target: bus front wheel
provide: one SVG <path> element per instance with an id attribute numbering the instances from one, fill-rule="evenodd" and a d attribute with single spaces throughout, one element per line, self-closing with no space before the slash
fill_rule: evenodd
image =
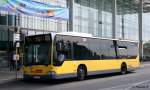
<path id="1" fill-rule="evenodd" d="M 86 75 L 86 71 L 84 67 L 83 66 L 79 66 L 79 68 L 77 70 L 77 79 L 80 80 L 80 81 L 85 79 Z"/>

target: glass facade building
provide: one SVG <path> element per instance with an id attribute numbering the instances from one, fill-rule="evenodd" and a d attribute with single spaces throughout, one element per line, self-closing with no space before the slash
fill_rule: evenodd
<path id="1" fill-rule="evenodd" d="M 138 8 L 134 1 L 135 0 L 117 0 L 117 14 L 116 27 L 117 25 L 116 30 L 116 37 L 120 39 L 136 40 L 138 40 L 138 30 L 139 32 L 138 23 L 139 25 L 138 20 Z"/>
<path id="2" fill-rule="evenodd" d="M 0 25 L 13 26 L 17 26 L 21 28 L 21 33 L 27 36 L 28 35 L 33 35 L 40 34 L 49 33 L 50 31 L 61 32 L 66 32 L 67 30 L 67 21 L 62 20 L 58 20 L 46 18 L 38 17 L 25 14 L 21 13 L 17 14 L 10 12 L 4 11 L 0 11 Z M 59 1 L 57 0 L 52 1 L 55 2 L 56 6 L 58 6 L 63 3 L 65 8 L 66 6 L 67 8 L 67 4 L 66 0 L 61 0 L 61 2 L 57 2 Z M 41 2 L 46 4 L 49 3 L 49 0 L 36 0 L 37 2 Z M 1 35 L 0 40 L 0 41 L 4 39 L 3 38 L 2 35 Z M 7 30 L 3 31 L 0 33 L 2 34 L 3 33 Z M 12 39 L 14 38 L 12 37 L 11 37 Z M 5 38 L 6 40 L 6 37 Z"/>
<path id="3" fill-rule="evenodd" d="M 112 10 L 113 12 L 112 7 L 112 1 L 114 0 L 75 0 L 74 7 L 74 24 L 73 31 L 80 32 L 84 32 L 93 34 L 93 36 L 102 37 L 112 38 Z"/>
<path id="4" fill-rule="evenodd" d="M 113 11 L 114 13 L 113 6 L 113 2 L 116 1 L 117 6 L 116 7 L 116 34 L 115 38 L 119 39 L 138 40 L 138 23 L 139 25 L 138 18 L 138 7 L 137 3 L 135 3 L 136 0 L 74 0 L 73 7 L 73 30 L 70 30 L 68 27 L 69 22 L 68 21 L 60 20 L 56 20 L 48 18 L 46 18 L 31 16 L 24 14 L 16 14 L 10 13 L 6 11 L 0 11 L 0 23 L 1 27 L 0 34 L 0 41 L 6 41 L 8 40 L 8 36 L 3 34 L 4 33 L 8 33 L 8 30 L 3 30 L 6 28 L 1 26 L 19 26 L 21 29 L 22 34 L 26 35 L 30 35 L 48 33 L 52 31 L 57 32 L 65 32 L 70 31 L 88 33 L 93 34 L 93 36 L 100 37 L 109 38 L 113 38 L 112 34 L 113 32 Z M 149 19 L 149 12 L 145 12 L 147 13 L 143 13 L 143 40 L 145 41 L 149 40 L 148 33 L 144 33 L 146 32 L 150 32 L 149 28 L 150 26 L 148 23 Z M 71 0 L 60 0 L 64 3 L 65 7 L 69 7 L 68 2 Z M 49 3 L 49 0 L 35 0 L 40 2 Z M 8 35 L 10 36 L 9 38 L 11 42 L 12 40 L 12 35 Z M 9 34 L 13 33 L 10 30 Z M 55 3 L 59 5 L 60 3 Z M 57 0 L 53 0 L 55 1 L 57 2 Z"/>
<path id="5" fill-rule="evenodd" d="M 112 21 L 113 15 L 113 4 L 114 0 L 75 0 L 74 9 L 74 26 L 73 31 L 90 33 L 94 35 L 95 36 L 108 38 L 112 38 L 113 20 Z M 137 40 L 138 40 L 138 10 L 135 6 L 133 0 L 117 0 L 117 6 L 116 23 L 116 38 L 120 39 Z"/>
<path id="6" fill-rule="evenodd" d="M 36 1 L 45 3 L 49 3 L 49 1 L 54 1 L 56 5 L 56 6 L 61 4 L 63 3 L 63 6 L 66 7 L 70 8 L 71 4 L 73 7 L 73 9 L 69 9 L 73 13 L 71 17 L 72 17 L 72 23 L 70 24 L 69 23 L 71 22 L 64 20 L 58 20 L 47 18 L 37 17 L 25 14 L 20 14 L 12 13 L 5 11 L 1 11 L 0 9 L 0 51 L 7 51 L 9 48 L 9 46 L 13 46 L 13 31 L 9 29 L 9 27 L 14 26 L 20 27 L 21 35 L 21 39 L 22 39 L 26 36 L 31 35 L 42 34 L 52 32 L 63 32 L 72 31 L 76 32 L 89 33 L 93 35 L 93 36 L 107 38 L 113 38 L 114 32 L 115 34 L 116 39 L 134 40 L 138 40 L 139 38 L 139 15 L 139 0 L 60 0 L 62 3 L 59 3 L 58 0 L 37 0 Z M 149 29 L 150 27 L 149 23 L 150 19 L 150 11 L 149 7 L 145 8 L 144 6 L 143 19 L 143 41 L 149 41 L 150 39 L 149 35 L 150 31 Z M 116 22 L 115 29 L 115 33 L 113 29 L 114 18 L 114 14 L 116 18 L 115 21 Z M 114 3 L 116 3 L 116 12 L 115 14 L 114 8 Z M 68 28 L 72 24 L 72 28 L 73 29 Z M 73 1 L 73 4 L 68 2 Z M 1 53 L 0 56 L 1 58 Z"/>
<path id="7" fill-rule="evenodd" d="M 61 32 L 66 32 L 67 30 L 67 21 L 60 20 L 56 20 L 47 18 L 43 18 L 39 17 L 31 16 L 23 14 L 21 14 L 20 17 L 20 27 L 25 29 L 22 30 L 22 32 L 26 35 L 31 35 L 40 34 L 49 33 L 50 31 Z M 66 0 L 61 0 L 61 2 L 58 2 L 58 0 L 54 0 L 55 3 L 57 7 L 58 6 L 63 3 L 65 8 L 66 6 L 67 8 L 67 4 Z M 50 2 L 50 0 L 35 0 L 39 2 L 46 3 L 46 4 Z M 31 30 L 28 30 L 29 29 Z"/>

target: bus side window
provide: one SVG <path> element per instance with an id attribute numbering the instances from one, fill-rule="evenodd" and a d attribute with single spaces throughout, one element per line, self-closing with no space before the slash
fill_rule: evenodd
<path id="1" fill-rule="evenodd" d="M 99 49 L 100 53 L 101 57 L 100 55 L 101 58 L 99 59 L 105 60 L 103 59 L 108 59 L 109 57 L 109 47 L 108 49 L 109 44 L 108 40 L 99 40 L 99 46 L 100 44 Z"/>
<path id="2" fill-rule="evenodd" d="M 64 48 L 64 44 L 62 39 L 61 41 L 57 41 L 56 44 L 56 50 L 60 52 L 62 52 Z"/>
<path id="3" fill-rule="evenodd" d="M 118 53 L 118 58 L 123 59 L 129 58 L 128 57 L 128 51 L 129 47 L 128 49 L 128 43 L 125 41 L 118 41 L 117 49 Z"/>
<path id="4" fill-rule="evenodd" d="M 103 53 L 101 56 L 101 59 L 105 59 L 105 55 Z"/>
<path id="5" fill-rule="evenodd" d="M 68 36 L 57 36 L 56 39 L 56 50 L 57 52 L 55 53 L 59 53 L 64 54 L 66 60 L 67 59 L 71 59 L 72 57 L 72 41 L 70 41 L 70 38 L 72 37 Z"/>
<path id="6" fill-rule="evenodd" d="M 67 59 L 71 59 L 72 57 L 72 45 L 70 44 L 73 44 L 69 41 L 68 40 L 65 44 L 65 50 L 66 50 L 65 54 Z"/>
<path id="7" fill-rule="evenodd" d="M 127 48 L 123 47 L 125 48 L 121 47 L 123 48 L 118 47 L 119 57 L 120 58 L 127 58 Z"/>

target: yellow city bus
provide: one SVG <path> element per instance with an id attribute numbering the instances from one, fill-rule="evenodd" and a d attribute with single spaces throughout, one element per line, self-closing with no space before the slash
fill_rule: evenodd
<path id="1" fill-rule="evenodd" d="M 64 78 L 77 77 L 78 80 L 83 80 L 87 77 L 86 76 L 98 74 L 107 73 L 120 72 L 121 74 L 125 74 L 129 71 L 135 70 L 140 67 L 139 66 L 138 46 L 138 42 L 134 41 L 117 40 L 100 38 L 96 37 L 91 37 L 93 36 L 89 34 L 77 33 L 73 33 L 70 32 L 66 33 L 54 33 L 39 35 L 29 36 L 25 38 L 24 51 L 23 69 L 24 73 L 24 79 L 57 79 Z"/>

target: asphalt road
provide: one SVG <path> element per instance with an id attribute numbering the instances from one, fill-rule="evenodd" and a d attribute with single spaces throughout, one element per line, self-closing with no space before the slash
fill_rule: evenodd
<path id="1" fill-rule="evenodd" d="M 147 65 L 143 66 L 139 69 L 136 71 L 129 73 L 125 75 L 121 75 L 117 73 L 113 74 L 108 74 L 93 76 L 88 77 L 88 79 L 83 81 L 78 81 L 74 78 L 68 79 L 56 80 L 44 81 L 36 80 L 28 82 L 24 82 L 23 80 L 14 80 L 0 84 L 0 90 L 150 90 L 150 65 Z"/>

